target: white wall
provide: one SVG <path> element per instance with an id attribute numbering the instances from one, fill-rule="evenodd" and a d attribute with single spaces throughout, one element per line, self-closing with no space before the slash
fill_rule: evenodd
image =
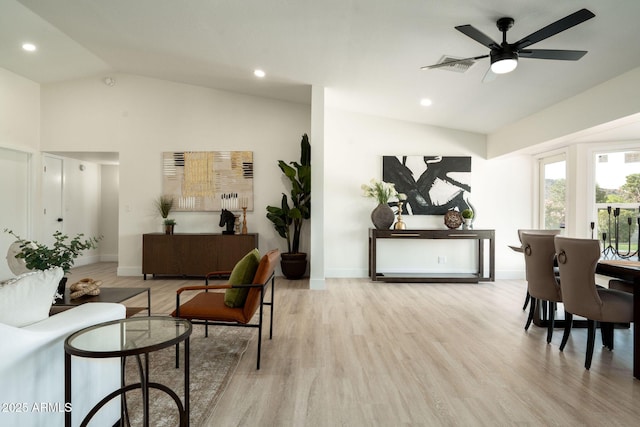
<path id="1" fill-rule="evenodd" d="M 99 77 L 42 86 L 42 151 L 106 151 L 119 153 L 120 165 L 116 171 L 102 168 L 100 189 L 101 197 L 96 203 L 101 209 L 117 207 L 117 224 L 105 225 L 105 219 L 114 215 L 98 216 L 98 230 L 119 229 L 119 236 L 106 235 L 100 249 L 103 260 L 118 255 L 120 275 L 139 275 L 141 270 L 141 233 L 160 231 L 160 222 L 151 203 L 161 192 L 161 152 L 178 150 L 254 150 L 256 211 L 248 213 L 249 232 L 259 232 L 261 251 L 275 246 L 283 249 L 283 243 L 264 216 L 264 206 L 278 202 L 286 184 L 276 164 L 278 159 L 298 160 L 300 135 L 310 131 L 311 107 L 129 75 L 116 75 L 117 86 L 107 87 Z M 522 276 L 522 260 L 505 246 L 516 242 L 515 229 L 531 226 L 531 162 L 529 156 L 513 156 L 486 161 L 485 137 L 476 134 L 332 110 L 325 112 L 324 134 L 324 229 L 323 236 L 313 236 L 323 241 L 326 277 L 364 277 L 367 273 L 367 234 L 373 202 L 361 196 L 360 185 L 373 177 L 381 178 L 381 155 L 414 154 L 468 155 L 473 157 L 472 201 L 478 212 L 476 227 L 496 228 L 498 277 Z M 217 213 L 177 213 L 177 232 L 219 231 Z M 405 217 L 409 227 L 443 227 L 439 217 Z M 113 191 L 111 185 L 118 186 L 118 199 L 104 192 Z M 309 251 L 309 235 L 303 241 L 303 250 Z M 37 84 L 27 85 L 29 92 L 37 91 Z M 37 148 L 38 131 L 30 142 Z"/>
<path id="2" fill-rule="evenodd" d="M 324 234 L 326 277 L 367 277 L 368 228 L 372 226 L 369 213 L 376 206 L 373 200 L 362 197 L 361 185 L 373 178 L 382 179 L 382 155 L 451 155 L 472 157 L 471 201 L 478 213 L 475 228 L 496 229 L 496 268 L 498 277 L 522 277 L 522 260 L 506 246 L 517 243 L 516 229 L 531 226 L 531 161 L 529 156 L 517 156 L 489 161 L 485 159 L 485 139 L 483 135 L 347 112 L 329 108 L 325 114 L 325 219 Z M 382 249 L 377 261 L 381 268 L 432 271 L 451 269 L 465 271 L 476 267 L 466 262 L 474 257 L 471 242 L 460 242 L 460 246 L 430 241 L 415 249 L 415 253 L 390 247 Z M 408 228 L 445 228 L 441 216 L 416 216 L 403 216 Z M 448 265 L 437 265 L 439 255 L 447 256 Z"/>
<path id="3" fill-rule="evenodd" d="M 40 86 L 36 83 L 8 71 L 0 67 L 0 146 L 28 151 L 33 151 L 39 149 L 40 129 Z"/>
<path id="4" fill-rule="evenodd" d="M 44 241 L 41 217 L 41 179 L 42 155 L 38 154 L 40 150 L 41 119 L 40 85 L 36 83 L 0 68 L 0 150 L 0 196 L 3 200 L 0 215 L 0 231 L 9 228 L 25 239 Z M 63 173 L 65 185 L 64 204 L 63 209 L 65 221 L 62 230 L 71 236 L 81 232 L 90 237 L 100 235 L 100 228 L 98 221 L 101 207 L 100 198 L 100 174 L 98 165 L 84 162 L 86 168 L 84 172 L 79 170 L 79 161 L 73 159 L 63 158 Z M 77 266 L 99 260 L 98 251 L 85 252 L 76 262 Z M 2 232 L 0 238 L 0 256 L 3 260 L 8 247 L 14 239 Z M 4 262 L 0 262 L 0 279 L 13 276 Z"/>
<path id="5" fill-rule="evenodd" d="M 6 228 L 11 229 L 23 238 L 31 238 L 32 223 L 29 215 L 30 209 L 39 194 L 38 184 L 34 177 L 33 170 L 40 164 L 33 155 L 39 147 L 40 129 L 40 89 L 38 84 L 0 68 L 0 197 L 2 201 L 0 211 L 0 280 L 13 276 L 4 260 L 8 247 L 15 239 L 1 231 Z"/>
<path id="6" fill-rule="evenodd" d="M 116 165 L 101 165 L 101 185 L 100 189 L 101 195 L 100 230 L 103 237 L 99 245 L 101 261 L 105 261 L 118 262 L 118 242 L 119 182 L 119 167 Z"/>
<path id="7" fill-rule="evenodd" d="M 488 146 L 487 150 L 488 158 L 492 158 L 509 153 L 543 144 L 557 143 L 561 144 L 572 135 L 640 112 L 640 67 L 628 72 L 525 118 L 515 123 L 506 126 L 488 136 Z"/>
<path id="8" fill-rule="evenodd" d="M 115 75 L 116 86 L 106 86 L 99 77 L 42 86 L 42 151 L 106 151 L 119 153 L 119 200 L 118 275 L 141 275 L 142 233 L 160 231 L 161 222 L 153 206 L 153 201 L 161 192 L 161 155 L 162 151 L 252 150 L 254 155 L 254 203 L 256 210 L 247 214 L 249 232 L 259 232 L 261 252 L 276 247 L 283 249 L 283 241 L 275 232 L 265 216 L 265 206 L 279 202 L 281 192 L 288 191 L 277 164 L 278 159 L 290 161 L 299 159 L 299 143 L 303 133 L 310 133 L 310 106 L 296 104 L 130 75 Z M 176 213 L 176 232 L 219 232 L 219 213 L 212 212 Z M 308 238 L 303 242 L 308 250 Z"/>
<path id="9" fill-rule="evenodd" d="M 325 166 L 325 137 L 324 133 L 325 127 L 324 109 L 325 101 L 325 88 L 314 86 L 312 90 L 312 109 L 310 142 L 312 148 L 311 152 L 312 172 L 312 196 L 310 228 L 310 257 L 314 260 L 309 265 L 311 289 L 325 289 L 325 255 L 326 249 L 324 241 L 325 219 L 325 199 L 330 196 L 325 193 L 324 188 Z"/>
<path id="10" fill-rule="evenodd" d="M 4 259 L 7 250 L 15 239 L 10 235 L 3 232 L 4 229 L 9 229 L 25 239 L 28 235 L 29 182 L 30 178 L 29 168 L 30 154 L 24 152 L 0 148 L 0 193 L 2 200 L 2 207 L 0 211 L 0 281 L 14 276 Z"/>
<path id="11" fill-rule="evenodd" d="M 298 160 L 300 136 L 310 129 L 311 109 L 307 106 L 129 75 L 116 75 L 115 87 L 104 86 L 101 77 L 41 86 L 0 68 L 0 147 L 16 150 L 31 159 L 29 178 L 31 187 L 29 201 L 17 200 L 21 206 L 30 205 L 33 212 L 40 210 L 40 156 L 30 155 L 39 151 L 114 151 L 120 153 L 120 168 L 102 171 L 100 188 L 101 199 L 92 205 L 117 209 L 117 215 L 98 216 L 98 230 L 119 230 L 118 236 L 107 235 L 101 245 L 102 259 L 120 259 L 119 274 L 140 274 L 141 233 L 161 230 L 151 202 L 161 193 L 160 157 L 162 151 L 187 150 L 253 150 L 256 164 L 256 211 L 248 214 L 249 232 L 260 232 L 261 250 L 284 245 L 264 216 L 263 206 L 279 202 L 279 193 L 287 189 L 275 162 L 279 159 Z M 314 130 L 323 133 L 323 206 L 319 206 L 324 217 L 320 247 L 325 255 L 324 272 L 327 277 L 366 277 L 367 248 L 366 243 L 372 202 L 360 196 L 360 185 L 373 177 L 381 178 L 381 155 L 420 154 L 469 155 L 473 157 L 472 201 L 478 212 L 476 227 L 495 228 L 497 235 L 497 277 L 522 277 L 522 259 L 505 247 L 516 242 L 515 230 L 532 227 L 532 161 L 528 155 L 504 155 L 601 122 L 637 112 L 640 108 L 637 82 L 640 76 L 638 69 L 521 121 L 485 138 L 481 135 L 333 110 L 324 111 L 324 124 Z M 177 213 L 178 231 L 219 231 L 216 213 Z M 575 210 L 572 217 L 578 236 L 585 233 L 581 226 L 589 218 L 578 208 L 587 196 L 579 187 L 575 189 Z M 38 238 L 38 221 L 26 220 L 28 211 L 14 215 L 29 238 Z M 405 217 L 409 227 L 442 227 L 440 219 L 433 217 Z M 577 165 L 571 176 L 585 177 L 581 165 L 586 148 L 578 146 L 571 149 L 569 159 Z M 85 200 L 74 198 L 66 208 L 79 210 Z M 426 255 L 428 264 L 441 249 L 437 248 Z M 393 248 L 389 255 L 390 265 L 397 265 Z M 302 249 L 309 252 L 308 228 Z M 315 278 L 323 281 L 322 271 Z M 105 218 L 118 219 L 107 224 Z"/>

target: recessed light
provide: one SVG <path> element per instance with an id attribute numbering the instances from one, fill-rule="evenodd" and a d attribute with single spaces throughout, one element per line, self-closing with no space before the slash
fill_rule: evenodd
<path id="1" fill-rule="evenodd" d="M 259 78 L 263 78 L 267 75 L 266 74 L 263 70 L 259 69 L 255 69 L 257 70 L 254 70 L 254 75 Z"/>
<path id="2" fill-rule="evenodd" d="M 36 50 L 36 46 L 34 44 L 30 43 L 24 43 L 22 46 L 23 50 L 27 51 L 32 52 Z"/>
<path id="3" fill-rule="evenodd" d="M 420 105 L 425 107 L 433 105 L 432 104 L 432 100 L 431 100 L 427 98 L 424 98 L 420 100 Z"/>

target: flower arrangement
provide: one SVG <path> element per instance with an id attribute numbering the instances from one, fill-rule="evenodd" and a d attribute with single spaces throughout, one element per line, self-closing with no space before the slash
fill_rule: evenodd
<path id="1" fill-rule="evenodd" d="M 464 209 L 461 213 L 462 217 L 465 219 L 472 219 L 474 216 L 474 214 L 472 210 L 470 209 Z"/>
<path id="2" fill-rule="evenodd" d="M 398 195 L 398 193 L 395 188 L 395 184 L 382 181 L 377 181 L 374 179 L 372 179 L 369 184 L 363 184 L 361 187 L 364 193 L 364 196 L 367 197 L 372 198 L 377 200 L 379 204 L 384 204 L 388 203 L 389 199 Z"/>

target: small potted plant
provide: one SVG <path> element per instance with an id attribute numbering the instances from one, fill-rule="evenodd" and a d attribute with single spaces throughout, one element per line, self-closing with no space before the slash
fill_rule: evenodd
<path id="1" fill-rule="evenodd" d="M 45 270 L 54 267 L 61 267 L 66 275 L 62 278 L 58 290 L 58 294 L 63 295 L 68 273 L 74 264 L 76 259 L 83 251 L 97 248 L 97 243 L 102 237 L 93 237 L 83 240 L 84 234 L 81 233 L 70 239 L 69 236 L 57 230 L 53 235 L 55 241 L 51 247 L 45 245 L 36 241 L 25 240 L 11 230 L 5 229 L 5 232 L 14 236 L 20 245 L 20 252 L 14 256 L 18 259 L 24 259 L 26 267 L 31 270 Z"/>
<path id="2" fill-rule="evenodd" d="M 164 219 L 163 224 L 164 222 L 165 230 L 165 234 L 174 234 L 174 228 L 177 223 L 176 222 L 174 219 Z"/>
<path id="3" fill-rule="evenodd" d="M 464 209 L 461 213 L 461 215 L 464 221 L 464 228 L 467 229 L 472 229 L 472 223 L 474 215 L 473 211 L 472 210 L 467 208 L 468 209 Z"/>
<path id="4" fill-rule="evenodd" d="M 155 205 L 163 219 L 163 223 L 165 228 L 165 234 L 173 234 L 176 223 L 175 219 L 169 219 L 168 216 L 173 207 L 174 203 L 174 199 L 172 196 L 162 195 L 155 201 Z"/>

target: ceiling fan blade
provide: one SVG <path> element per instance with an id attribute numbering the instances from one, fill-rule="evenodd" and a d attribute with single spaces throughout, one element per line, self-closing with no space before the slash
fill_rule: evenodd
<path id="1" fill-rule="evenodd" d="M 448 66 L 467 61 L 481 59 L 489 57 L 489 55 L 482 55 L 480 56 L 479 56 L 448 61 L 427 66 L 424 66 L 420 68 L 422 70 L 439 68 Z"/>
<path id="2" fill-rule="evenodd" d="M 489 83 L 495 80 L 496 80 L 497 76 L 492 70 L 490 66 L 489 66 L 482 80 L 483 83 Z"/>
<path id="3" fill-rule="evenodd" d="M 566 30 L 583 22 L 596 16 L 590 11 L 586 9 L 582 9 L 577 11 L 523 38 L 512 45 L 516 49 L 522 49 L 533 44 Z"/>
<path id="4" fill-rule="evenodd" d="M 523 58 L 545 59 L 556 60 L 565 60 L 574 61 L 578 60 L 584 56 L 588 51 L 568 50 L 560 50 L 538 49 L 532 50 L 523 50 L 519 52 L 519 56 Z"/>
<path id="5" fill-rule="evenodd" d="M 483 33 L 474 27 L 470 25 L 461 25 L 454 28 L 471 38 L 485 46 L 491 49 L 495 49 L 500 47 L 500 45 L 488 36 Z"/>

